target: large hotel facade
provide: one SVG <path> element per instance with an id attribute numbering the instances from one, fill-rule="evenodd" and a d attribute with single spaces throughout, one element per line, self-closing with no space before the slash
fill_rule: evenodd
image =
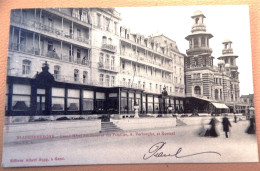
<path id="1" fill-rule="evenodd" d="M 158 35 L 145 37 L 136 33 L 131 33 L 129 29 L 121 26 L 120 14 L 114 9 L 97 8 L 87 9 L 59 9 L 20 9 L 12 10 L 11 14 L 7 74 L 6 99 L 6 115 L 10 116 L 79 115 L 114 114 L 119 118 L 134 116 L 135 111 L 138 111 L 139 116 L 149 114 L 162 114 L 176 112 L 181 113 L 185 112 L 194 113 L 194 111 L 206 113 L 215 112 L 244 112 L 247 105 L 240 103 L 238 71 L 236 64 L 236 58 L 231 47 L 232 42 L 228 40 L 223 41 L 224 48 L 217 67 L 213 65 L 212 50 L 209 46 L 209 42 L 213 35 L 206 32 L 206 27 L 203 21 L 205 17 L 200 11 L 196 11 L 192 17 L 194 21 L 191 34 L 185 38 L 191 43 L 185 55 L 179 51 L 176 42 L 163 35 Z"/>

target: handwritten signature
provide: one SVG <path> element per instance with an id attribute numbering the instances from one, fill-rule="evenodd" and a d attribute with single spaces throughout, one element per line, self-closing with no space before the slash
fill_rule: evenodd
<path id="1" fill-rule="evenodd" d="M 180 155 L 180 154 L 182 150 L 181 146 L 175 153 L 169 154 L 171 153 L 167 153 L 167 154 L 159 150 L 163 150 L 162 149 L 166 143 L 167 142 L 159 142 L 157 143 L 150 147 L 150 150 L 149 148 L 148 153 L 143 156 L 143 159 L 146 160 L 152 157 L 169 157 L 182 158 L 189 157 L 197 155 L 206 154 L 215 154 L 221 156 L 221 154 L 217 152 L 213 151 L 208 151 L 196 153 L 185 155 Z"/>

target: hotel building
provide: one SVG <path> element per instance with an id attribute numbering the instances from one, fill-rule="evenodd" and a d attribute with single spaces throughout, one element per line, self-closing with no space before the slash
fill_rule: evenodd
<path id="1" fill-rule="evenodd" d="M 11 11 L 7 72 L 6 101 L 6 116 L 79 115 L 104 114 L 115 114 L 120 117 L 134 116 L 135 107 L 139 114 L 156 114 L 169 112 L 168 107 L 172 107 L 176 111 L 184 111 L 185 88 L 184 83 L 184 54 L 179 52 L 176 42 L 163 35 L 144 37 L 143 35 L 131 33 L 129 29 L 120 26 L 120 14 L 113 8 L 72 9 L 16 9 Z"/>

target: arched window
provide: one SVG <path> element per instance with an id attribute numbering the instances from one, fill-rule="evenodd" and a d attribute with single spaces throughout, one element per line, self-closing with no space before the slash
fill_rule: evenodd
<path id="1" fill-rule="evenodd" d="M 215 90 L 215 98 L 217 101 L 219 97 L 218 93 L 219 95 L 219 92 L 216 88 Z"/>
<path id="2" fill-rule="evenodd" d="M 56 65 L 54 67 L 54 77 L 55 79 L 59 79 L 60 77 L 60 66 Z"/>
<path id="3" fill-rule="evenodd" d="M 195 86 L 194 90 L 195 94 L 200 95 L 201 95 L 201 90 L 200 86 Z"/>
<path id="4" fill-rule="evenodd" d="M 77 82 L 79 81 L 79 70 L 78 69 L 74 69 L 74 81 Z"/>
<path id="5" fill-rule="evenodd" d="M 107 44 L 107 37 L 105 36 L 102 37 L 102 42 L 103 44 Z"/>
<path id="6" fill-rule="evenodd" d="M 23 75 L 27 75 L 30 74 L 31 70 L 31 61 L 27 60 L 23 60 L 22 67 L 22 73 Z"/>

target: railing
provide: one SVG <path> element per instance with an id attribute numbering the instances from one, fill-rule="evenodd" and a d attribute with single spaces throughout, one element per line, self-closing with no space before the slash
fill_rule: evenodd
<path id="1" fill-rule="evenodd" d="M 222 54 L 233 54 L 233 49 L 231 48 L 227 49 L 223 49 L 222 51 Z"/>
<path id="2" fill-rule="evenodd" d="M 146 64 L 147 66 L 148 64 L 152 65 L 156 66 L 156 67 L 161 69 L 164 70 L 166 69 L 171 71 L 171 73 L 173 69 L 172 65 L 168 64 L 163 64 L 160 62 L 156 62 L 156 61 L 143 56 L 139 56 L 135 54 L 126 52 L 121 52 L 120 54 L 124 57 L 129 58 L 127 59 L 133 60 L 137 62 L 139 61 Z"/>
<path id="3" fill-rule="evenodd" d="M 72 56 L 68 57 L 68 55 L 65 55 L 61 54 L 60 56 L 54 51 L 41 52 L 43 53 L 41 55 L 40 53 L 40 49 L 38 48 L 26 48 L 26 46 L 22 44 L 18 45 L 20 44 L 15 43 L 11 43 L 9 46 L 9 50 L 14 51 L 20 52 L 32 55 L 42 56 L 55 59 L 58 60 L 67 61 L 65 62 L 70 62 L 81 65 L 85 65 L 90 67 L 92 62 L 84 58 L 78 58 L 74 60 L 73 61 L 74 57 Z"/>
<path id="4" fill-rule="evenodd" d="M 106 64 L 106 66 L 104 63 L 100 62 L 98 64 L 99 69 L 110 71 L 117 72 L 119 72 L 118 67 L 113 66 L 109 65 Z"/>
<path id="5" fill-rule="evenodd" d="M 20 17 L 16 16 L 12 16 L 11 19 L 11 24 L 16 25 L 22 25 L 20 26 L 26 27 L 26 29 L 34 31 L 38 31 L 48 33 L 52 35 L 52 37 L 58 37 L 62 39 L 67 39 L 68 42 L 71 42 L 71 40 L 74 40 L 81 43 L 86 43 L 84 44 L 90 45 L 90 40 L 87 38 L 86 38 L 79 36 L 74 36 L 74 35 L 59 29 L 55 28 L 51 26 L 45 25 L 41 23 L 38 21 L 21 21 Z"/>
<path id="6" fill-rule="evenodd" d="M 109 44 L 103 44 L 102 47 L 102 49 L 115 53 L 117 50 L 116 51 L 116 46 Z"/>

